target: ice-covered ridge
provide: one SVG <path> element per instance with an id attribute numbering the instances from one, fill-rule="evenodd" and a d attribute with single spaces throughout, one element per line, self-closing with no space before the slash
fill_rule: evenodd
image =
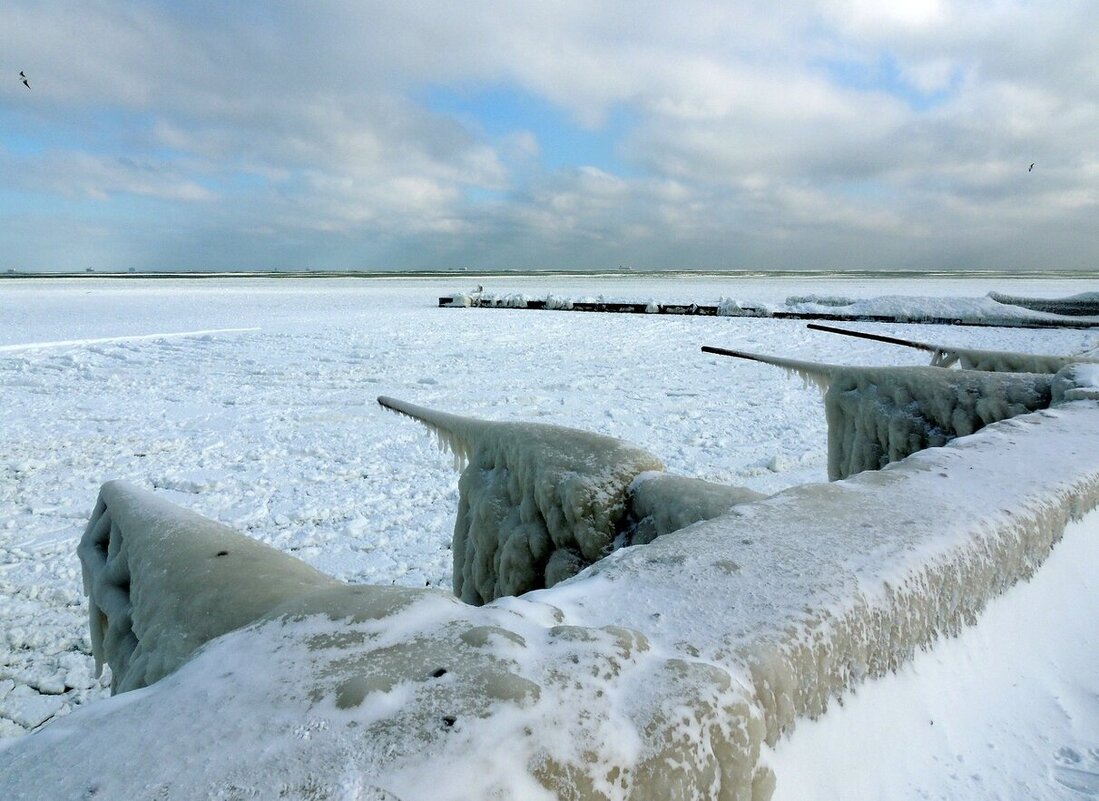
<path id="1" fill-rule="evenodd" d="M 1067 297 L 1050 299 L 1015 296 L 994 292 L 990 292 L 989 297 L 999 303 L 1023 307 L 1027 309 L 1069 316 L 1086 316 L 1099 314 L 1099 293 L 1091 292 L 1077 294 Z"/>

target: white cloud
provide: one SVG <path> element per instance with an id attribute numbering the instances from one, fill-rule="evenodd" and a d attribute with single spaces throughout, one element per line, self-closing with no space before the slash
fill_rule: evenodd
<path id="1" fill-rule="evenodd" d="M 791 2 L 780 7 L 710 2 L 545 2 L 271 3 L 130 4 L 108 0 L 15 1 L 0 8 L 9 56 L 34 76 L 33 94 L 18 85 L 0 86 L 0 144 L 17 133 L 42 147 L 6 147 L 0 189 L 111 200 L 121 195 L 179 204 L 179 226 L 222 243 L 228 261 L 259 246 L 257 258 L 297 258 L 312 247 L 332 260 L 349 257 L 413 266 L 449 257 L 582 266 L 604 258 L 614 263 L 803 266 L 876 255 L 883 263 L 921 257 L 930 266 L 986 266 L 1005 257 L 1040 267 L 1050 250 L 1034 243 L 1060 215 L 1058 259 L 1086 266 L 1099 257 L 1094 235 L 1066 223 L 1096 211 L 1095 166 L 1099 161 L 1099 51 L 1090 32 L 1099 29 L 1099 4 L 1081 0 L 1039 6 L 1014 0 Z M 547 101 L 596 137 L 619 111 L 629 120 L 615 149 L 628 169 L 543 169 L 551 144 L 534 125 L 517 119 L 512 131 L 493 138 L 475 124 L 432 111 L 418 99 L 425 86 L 468 88 L 503 86 Z M 843 82 L 825 64 L 866 65 L 867 82 Z M 873 73 L 882 63 L 896 64 L 896 85 Z M 339 233 L 339 246 L 312 232 Z"/>

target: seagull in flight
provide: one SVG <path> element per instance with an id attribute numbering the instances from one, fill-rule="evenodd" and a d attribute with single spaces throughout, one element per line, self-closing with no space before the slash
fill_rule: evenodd
<path id="1" fill-rule="evenodd" d="M 1029 165 L 1028 172 L 1031 172 L 1033 169 L 1035 165 L 1035 163 L 1032 163 Z"/>
<path id="2" fill-rule="evenodd" d="M 19 74 L 22 80 L 22 83 L 29 89 L 31 88 L 29 82 L 29 81 L 25 75 L 24 71 L 21 70 Z"/>

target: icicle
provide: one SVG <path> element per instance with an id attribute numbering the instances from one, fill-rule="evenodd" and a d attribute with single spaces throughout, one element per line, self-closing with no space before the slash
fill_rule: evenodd
<path id="1" fill-rule="evenodd" d="M 422 407 L 389 397 L 379 396 L 376 401 L 384 408 L 415 420 L 426 426 L 434 436 L 441 451 L 450 453 L 453 457 L 454 469 L 462 471 L 471 458 L 475 447 L 467 433 L 459 433 L 457 429 L 462 426 L 462 418 Z"/>
<path id="2" fill-rule="evenodd" d="M 761 362 L 782 368 L 787 374 L 801 378 L 806 386 L 814 385 L 823 393 L 827 392 L 837 367 L 833 365 L 758 354 L 742 351 L 729 350 L 710 346 L 704 346 L 700 349 L 704 352 Z"/>

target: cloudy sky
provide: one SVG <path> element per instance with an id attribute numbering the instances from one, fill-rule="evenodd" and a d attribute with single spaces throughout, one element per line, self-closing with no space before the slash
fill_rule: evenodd
<path id="1" fill-rule="evenodd" d="M 950 0 L 727 2 L 616 0 L 333 2 L 4 0 L 0 13 L 0 269 L 578 268 L 1086 268 L 1099 267 L 1099 4 L 1093 0 Z"/>

